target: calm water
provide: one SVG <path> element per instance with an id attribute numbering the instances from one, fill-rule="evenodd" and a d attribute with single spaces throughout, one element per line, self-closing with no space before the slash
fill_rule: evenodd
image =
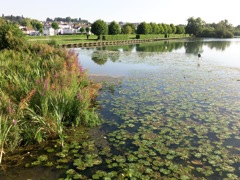
<path id="1" fill-rule="evenodd" d="M 240 38 L 234 39 L 200 39 L 196 41 L 187 40 L 177 41 L 171 41 L 151 43 L 140 44 L 136 45 L 122 46 L 116 46 L 106 47 L 91 49 L 74 49 L 79 53 L 79 57 L 80 61 L 84 68 L 89 69 L 89 73 L 98 74 L 115 75 L 128 75 L 131 71 L 136 70 L 153 70 L 158 68 L 169 63 L 189 63 L 192 65 L 205 65 L 209 64 L 210 65 L 234 68 L 240 68 Z M 201 53 L 201 58 L 198 58 L 198 53 Z"/>
<path id="2" fill-rule="evenodd" d="M 121 76 L 120 81 L 117 85 L 105 84 L 96 100 L 97 110 L 104 121 L 101 127 L 91 130 L 90 135 L 86 135 L 85 140 L 81 137 L 84 133 L 81 129 L 71 136 L 72 141 L 66 144 L 63 149 L 55 147 L 52 143 L 41 149 L 34 158 L 26 163 L 30 168 L 11 166 L 0 178 L 21 180 L 28 179 L 148 179 L 208 179 L 212 180 L 221 179 L 238 180 L 240 176 L 240 55 L 240 39 L 202 39 L 196 40 L 166 41 L 133 45 L 103 47 L 91 49 L 75 49 L 79 54 L 79 60 L 83 67 L 93 74 L 116 76 Z M 39 162 L 38 157 L 49 156 L 47 161 Z M 26 150 L 24 157 L 31 150 Z M 202 58 L 197 58 L 200 52 Z M 31 167 L 35 163 L 40 165 Z"/>
<path id="3" fill-rule="evenodd" d="M 122 173 L 128 177 L 134 177 L 138 179 L 143 179 L 147 178 L 154 179 L 164 178 L 193 179 L 194 177 L 210 179 L 238 179 L 240 175 L 240 108 L 240 39 L 200 39 L 197 40 L 168 41 L 125 46 L 115 46 L 90 49 L 76 49 L 79 54 L 79 59 L 84 68 L 89 69 L 89 73 L 124 77 L 121 83 L 111 91 L 103 90 L 97 99 L 99 104 L 99 111 L 105 122 L 101 128 L 107 138 L 112 155 L 105 159 L 109 165 L 100 169 L 104 171 Z M 202 58 L 197 58 L 200 52 Z"/>

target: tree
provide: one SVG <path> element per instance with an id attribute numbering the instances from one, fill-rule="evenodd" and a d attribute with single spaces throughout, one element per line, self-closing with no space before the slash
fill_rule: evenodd
<path id="1" fill-rule="evenodd" d="M 164 32 L 163 32 L 165 35 L 170 34 L 172 33 L 172 29 L 171 29 L 170 25 L 162 23 L 162 25 Z"/>
<path id="2" fill-rule="evenodd" d="M 234 26 L 233 28 L 232 24 L 229 23 L 228 20 L 223 20 L 219 22 L 216 26 L 215 30 L 216 32 L 216 36 L 219 38 L 232 38 L 233 36 L 234 30 Z"/>
<path id="3" fill-rule="evenodd" d="M 80 31 L 82 34 L 85 30 L 85 28 L 83 27 L 82 28 L 81 26 Z"/>
<path id="4" fill-rule="evenodd" d="M 159 34 L 164 34 L 164 29 L 162 25 L 163 24 L 158 24 L 159 30 Z"/>
<path id="5" fill-rule="evenodd" d="M 66 17 L 66 20 L 68 23 L 71 22 L 71 17 Z"/>
<path id="6" fill-rule="evenodd" d="M 175 34 L 176 32 L 176 28 L 174 24 L 170 24 L 170 26 L 172 30 L 172 34 Z"/>
<path id="7" fill-rule="evenodd" d="M 16 49 L 16 50 L 20 49 L 26 44 L 25 41 L 23 32 L 18 28 L 18 26 L 12 23 L 7 22 L 3 22 L 5 23 L 0 24 L 0 50 L 5 49 Z"/>
<path id="8" fill-rule="evenodd" d="M 52 22 L 52 23 L 51 27 L 55 30 L 59 29 L 59 26 L 57 22 Z"/>
<path id="9" fill-rule="evenodd" d="M 109 24 L 108 28 L 109 32 L 110 35 L 114 35 L 119 34 L 121 33 L 121 29 L 119 24 L 114 21 L 113 21 Z"/>
<path id="10" fill-rule="evenodd" d="M 31 23 L 32 27 L 40 32 L 44 31 L 43 30 L 43 25 L 40 21 L 36 20 L 31 20 Z"/>
<path id="11" fill-rule="evenodd" d="M 134 29 L 136 29 L 134 24 L 132 23 L 127 23 L 123 25 L 122 29 L 122 33 L 125 34 L 134 34 L 136 30 Z M 130 29 L 131 27 L 131 31 Z"/>
<path id="12" fill-rule="evenodd" d="M 97 38 L 100 39 L 101 35 L 107 35 L 108 33 L 108 25 L 102 20 L 100 19 L 96 21 L 91 25 L 91 32 L 99 37 Z"/>
<path id="13" fill-rule="evenodd" d="M 127 25 L 128 26 L 123 26 L 122 31 L 123 34 L 132 34 L 132 30 L 133 31 L 131 26 Z"/>
<path id="14" fill-rule="evenodd" d="M 188 22 L 186 28 L 185 28 L 187 33 L 190 34 L 194 34 L 192 35 L 198 36 L 202 31 L 206 23 L 199 17 L 196 19 L 195 19 L 192 17 L 191 17 L 187 20 Z"/>
<path id="15" fill-rule="evenodd" d="M 32 27 L 31 20 L 32 19 L 26 18 L 25 19 L 21 19 L 19 20 L 19 24 L 22 26 L 28 27 Z"/>
<path id="16" fill-rule="evenodd" d="M 86 27 L 85 30 L 87 33 L 88 35 L 90 31 L 90 28 L 88 27 Z"/>
<path id="17" fill-rule="evenodd" d="M 53 22 L 53 19 L 49 18 L 48 16 L 46 20 L 48 22 Z"/>
<path id="18" fill-rule="evenodd" d="M 152 30 L 151 25 L 145 22 L 143 22 L 139 24 L 137 28 L 137 33 L 140 34 L 150 34 Z"/>
<path id="19" fill-rule="evenodd" d="M 152 34 L 159 34 L 160 30 L 159 26 L 155 23 L 150 23 L 152 31 Z"/>
<path id="20" fill-rule="evenodd" d="M 185 27 L 182 25 L 177 25 L 176 28 L 176 34 L 185 34 Z"/>

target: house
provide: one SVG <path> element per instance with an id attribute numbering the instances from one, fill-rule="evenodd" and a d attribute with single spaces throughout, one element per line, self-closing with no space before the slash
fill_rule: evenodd
<path id="1" fill-rule="evenodd" d="M 34 35 L 39 33 L 39 32 L 31 28 L 23 26 L 21 26 L 18 28 L 22 30 L 24 34 L 29 35 Z"/>
<path id="2" fill-rule="evenodd" d="M 45 27 L 43 31 L 43 34 L 46 36 L 54 36 L 56 34 L 54 29 L 50 27 Z"/>

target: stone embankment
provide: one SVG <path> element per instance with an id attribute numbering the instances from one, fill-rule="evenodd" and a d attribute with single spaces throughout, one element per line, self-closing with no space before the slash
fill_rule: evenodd
<path id="1" fill-rule="evenodd" d="M 114 45 L 120 45 L 131 44 L 135 44 L 149 42 L 159 41 L 164 40 L 168 40 L 179 39 L 181 38 L 159 38 L 157 39 L 141 39 L 125 40 L 108 41 L 98 41 L 88 42 L 84 42 L 69 44 L 60 44 L 61 47 L 71 48 L 80 47 L 94 47 Z"/>

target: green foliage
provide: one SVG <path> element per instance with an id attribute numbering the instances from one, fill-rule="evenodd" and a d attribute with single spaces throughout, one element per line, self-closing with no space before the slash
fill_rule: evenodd
<path id="1" fill-rule="evenodd" d="M 172 32 L 172 27 L 171 29 L 170 25 L 162 23 L 163 31 L 164 34 L 171 34 Z"/>
<path id="2" fill-rule="evenodd" d="M 203 30 L 199 35 L 199 37 L 216 37 L 216 33 L 214 28 L 208 27 L 209 28 L 204 28 Z"/>
<path id="3" fill-rule="evenodd" d="M 122 28 L 122 33 L 125 34 L 135 34 L 135 30 L 136 32 L 135 28 L 136 29 L 134 24 L 132 23 L 127 23 L 123 25 Z"/>
<path id="4" fill-rule="evenodd" d="M 4 23 L 0 24 L 0 50 L 5 49 L 19 49 L 23 48 L 24 44 L 26 43 L 25 41 L 23 32 L 14 24 L 13 23 L 3 22 Z"/>
<path id="5" fill-rule="evenodd" d="M 174 24 L 170 24 L 170 26 L 172 30 L 172 34 L 175 34 L 176 32 L 176 26 Z"/>
<path id="6" fill-rule="evenodd" d="M 140 34 L 146 34 L 144 35 L 148 34 L 151 34 L 152 30 L 152 29 L 151 25 L 145 22 L 143 22 L 139 24 L 137 28 L 137 33 Z"/>
<path id="7" fill-rule="evenodd" d="M 107 22 L 103 22 L 105 21 L 98 19 L 100 20 L 95 21 L 91 26 L 91 32 L 99 37 L 100 40 L 100 35 L 107 35 L 108 33 L 108 27 L 106 23 Z"/>
<path id="8" fill-rule="evenodd" d="M 154 34 L 159 34 L 160 33 L 160 29 L 158 25 L 155 23 L 150 23 L 152 31 L 151 33 Z"/>
<path id="9" fill-rule="evenodd" d="M 163 34 L 164 33 L 164 29 L 162 24 L 158 24 L 159 30 L 159 34 Z"/>
<path id="10" fill-rule="evenodd" d="M 90 32 L 90 28 L 89 27 L 85 27 L 87 28 L 85 29 L 88 34 Z"/>
<path id="11" fill-rule="evenodd" d="M 51 25 L 54 30 L 60 29 L 59 28 L 59 26 L 57 22 L 52 22 L 52 25 Z"/>
<path id="12" fill-rule="evenodd" d="M 42 32 L 43 28 L 43 24 L 37 20 L 31 20 L 31 24 L 33 28 L 41 32 Z"/>
<path id="13" fill-rule="evenodd" d="M 112 21 L 109 25 L 108 27 L 109 33 L 107 34 L 112 35 L 116 35 L 121 33 L 121 29 L 119 24 L 114 21 Z"/>
<path id="14" fill-rule="evenodd" d="M 81 26 L 80 31 L 82 34 L 85 30 L 85 28 L 83 27 L 82 28 Z"/>
<path id="15" fill-rule="evenodd" d="M 133 30 L 131 26 L 127 25 L 128 26 L 123 26 L 122 31 L 123 34 L 132 34 Z"/>
<path id="16" fill-rule="evenodd" d="M 97 92 L 101 86 L 93 84 L 86 78 L 86 75 L 79 63 L 77 55 L 72 51 L 55 48 L 47 45 L 39 44 L 31 44 L 20 51 L 3 49 L 0 54 L 1 69 L 0 74 L 0 110 L 3 114 L 0 115 L 0 152 L 7 148 L 14 145 L 35 143 L 44 141 L 44 140 L 58 136 L 63 147 L 65 136 L 65 127 L 72 126 L 78 126 L 82 125 L 91 127 L 99 124 L 98 116 L 92 107 L 92 99 L 97 96 Z"/>
<path id="17" fill-rule="evenodd" d="M 181 25 L 177 25 L 176 28 L 176 34 L 185 34 L 185 27 Z"/>
<path id="18" fill-rule="evenodd" d="M 58 47 L 58 44 L 56 40 L 55 39 L 51 39 L 47 44 L 51 46 Z"/>
<path id="19" fill-rule="evenodd" d="M 199 17 L 196 19 L 195 19 L 192 17 L 191 17 L 187 20 L 188 22 L 186 28 L 186 33 L 196 35 L 194 36 L 198 36 L 202 31 L 206 23 Z"/>
<path id="20" fill-rule="evenodd" d="M 198 37 L 208 37 L 225 38 L 232 38 L 234 34 L 234 27 L 226 20 L 221 21 L 217 24 L 207 24 L 200 18 L 195 19 L 192 17 L 188 19 L 188 23 L 186 27 L 186 32 L 190 34 L 192 34 Z"/>

